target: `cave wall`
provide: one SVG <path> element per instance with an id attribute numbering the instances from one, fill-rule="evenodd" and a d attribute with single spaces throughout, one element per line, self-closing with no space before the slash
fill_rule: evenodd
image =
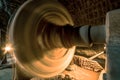
<path id="1" fill-rule="evenodd" d="M 105 24 L 105 21 L 106 13 L 109 11 L 120 8 L 120 0 L 58 0 L 67 8 L 71 15 L 75 24 L 75 26 L 84 25 L 98 25 Z"/>

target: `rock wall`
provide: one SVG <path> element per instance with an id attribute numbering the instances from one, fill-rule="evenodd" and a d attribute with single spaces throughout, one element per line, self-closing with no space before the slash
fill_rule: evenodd
<path id="1" fill-rule="evenodd" d="M 89 25 L 87 24 L 92 25 L 96 25 L 105 24 L 105 21 L 106 13 L 111 10 L 120 8 L 120 0 L 59 0 L 68 10 L 72 16 L 74 22 L 76 26 L 85 25 Z"/>

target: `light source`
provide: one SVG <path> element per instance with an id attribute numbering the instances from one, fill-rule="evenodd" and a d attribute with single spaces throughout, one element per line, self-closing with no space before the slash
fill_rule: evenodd
<path id="1" fill-rule="evenodd" d="M 13 51 L 12 45 L 7 43 L 3 49 L 4 50 L 4 54 L 7 54 L 5 53 L 9 52 Z"/>

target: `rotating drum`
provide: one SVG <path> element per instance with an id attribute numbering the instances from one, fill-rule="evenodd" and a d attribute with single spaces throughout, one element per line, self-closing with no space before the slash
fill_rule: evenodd
<path id="1" fill-rule="evenodd" d="M 71 17 L 67 11 L 60 3 L 55 0 L 28 0 L 30 1 L 26 1 L 17 11 L 12 20 L 10 24 L 9 34 L 11 43 L 12 43 L 15 49 L 14 51 L 14 55 L 17 64 L 25 74 L 29 74 L 31 76 L 35 76 L 45 78 L 52 77 L 62 72 L 70 63 L 73 57 L 75 49 L 75 46 L 72 47 L 67 49 L 68 48 L 61 47 L 63 46 L 49 49 L 44 46 L 45 44 L 43 38 L 46 37 L 42 35 L 43 33 L 47 35 L 48 34 L 43 31 L 45 31 L 44 28 L 45 28 L 47 23 L 51 23 L 62 26 L 68 24 L 73 26 L 74 25 L 72 20 Z M 49 29 L 51 30 L 54 28 L 51 26 L 49 26 Z M 59 44 L 59 40 L 58 38 L 58 42 L 54 42 L 57 44 L 55 45 Z M 48 37 L 47 42 L 50 43 L 49 38 Z"/>

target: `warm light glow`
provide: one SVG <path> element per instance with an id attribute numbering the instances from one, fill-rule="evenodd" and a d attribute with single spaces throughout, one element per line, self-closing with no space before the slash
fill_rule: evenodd
<path id="1" fill-rule="evenodd" d="M 104 50 L 106 50 L 106 46 L 105 45 Z"/>
<path id="2" fill-rule="evenodd" d="M 11 49 L 11 47 L 10 46 L 6 46 L 5 49 L 5 51 L 10 51 Z"/>
<path id="3" fill-rule="evenodd" d="M 6 44 L 6 46 L 2 49 L 4 49 L 4 53 L 10 52 L 14 50 L 13 49 L 11 45 L 12 44 Z"/>

